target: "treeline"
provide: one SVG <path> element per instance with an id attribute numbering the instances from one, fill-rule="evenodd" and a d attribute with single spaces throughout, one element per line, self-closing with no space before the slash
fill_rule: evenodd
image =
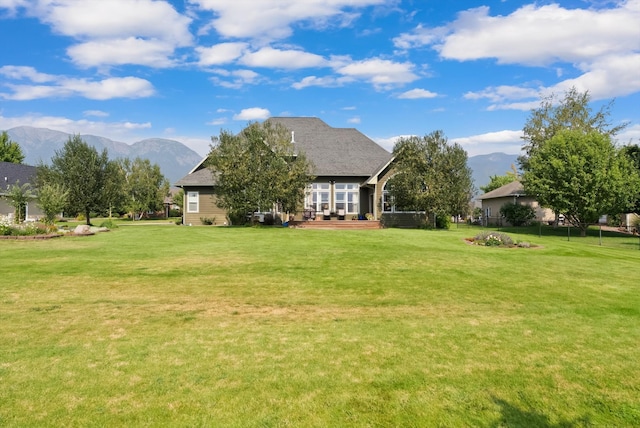
<path id="1" fill-rule="evenodd" d="M 101 152 L 89 145 L 77 134 L 68 139 L 63 148 L 55 153 L 49 165 L 42 163 L 38 165 L 35 183 L 16 183 L 9 189 L 8 196 L 9 201 L 17 210 L 16 220 L 20 221 L 24 206 L 29 200 L 35 198 L 43 211 L 46 223 L 53 223 L 56 216 L 62 212 L 67 216 L 83 215 L 87 224 L 91 224 L 91 215 L 121 215 L 127 213 L 133 218 L 139 218 L 149 211 L 159 211 L 163 209 L 164 198 L 169 195 L 169 182 L 162 174 L 159 166 L 139 157 L 132 160 L 125 158 L 110 160 L 106 148 Z M 20 163 L 23 158 L 17 143 L 11 142 L 3 132 L 2 142 L 4 147 L 12 149 L 2 151 L 10 155 L 6 160 Z"/>

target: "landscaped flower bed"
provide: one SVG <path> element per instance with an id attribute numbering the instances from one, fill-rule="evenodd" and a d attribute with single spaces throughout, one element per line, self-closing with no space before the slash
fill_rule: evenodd
<path id="1" fill-rule="evenodd" d="M 12 238 L 23 237 L 31 237 L 41 235 L 48 235 L 55 234 L 57 228 L 48 226 L 42 223 L 36 222 L 27 222 L 19 224 L 13 223 L 11 219 L 5 216 L 0 216 L 0 237 L 8 237 Z"/>
<path id="2" fill-rule="evenodd" d="M 492 231 L 484 231 L 472 238 L 467 238 L 466 241 L 472 244 L 477 245 L 491 247 L 502 247 L 513 248 L 511 247 L 530 248 L 532 245 L 528 242 L 514 242 L 511 237 L 504 233 Z"/>

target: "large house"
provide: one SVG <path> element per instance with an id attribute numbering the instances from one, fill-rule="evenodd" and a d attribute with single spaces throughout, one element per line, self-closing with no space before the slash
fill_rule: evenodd
<path id="1" fill-rule="evenodd" d="M 391 216 L 395 214 L 393 207 L 388 201 L 385 184 L 392 174 L 391 170 L 393 157 L 388 151 L 354 128 L 333 128 L 318 118 L 308 117 L 275 117 L 267 120 L 273 123 L 282 125 L 291 131 L 291 140 L 297 151 L 304 152 L 313 165 L 315 178 L 308 188 L 303 206 L 295 216 L 296 220 L 329 218 L 348 219 L 366 216 L 381 220 L 386 215 Z M 186 176 L 174 184 L 184 189 L 185 197 L 183 223 L 188 224 L 201 224 L 201 220 L 207 218 L 216 218 L 216 224 L 227 224 L 228 220 L 226 212 L 216 206 L 215 191 L 215 176 L 205 165 L 206 157 Z"/>
<path id="2" fill-rule="evenodd" d="M 542 222 L 555 221 L 555 215 L 552 210 L 546 208 L 542 208 L 534 197 L 525 195 L 523 184 L 519 181 L 514 181 L 477 197 L 481 200 L 482 212 L 482 220 L 484 225 L 508 225 L 499 213 L 502 206 L 508 203 L 513 203 L 531 206 L 534 210 L 536 215 L 535 220 Z"/>
<path id="3" fill-rule="evenodd" d="M 7 162 L 0 162 L 0 216 L 14 217 L 15 213 L 15 208 L 9 204 L 6 198 L 9 188 L 15 184 L 23 185 L 28 182 L 33 185 L 36 175 L 36 167 L 27 165 Z M 43 212 L 37 205 L 34 200 L 27 204 L 25 218 L 29 220 L 37 219 L 43 216 Z"/>

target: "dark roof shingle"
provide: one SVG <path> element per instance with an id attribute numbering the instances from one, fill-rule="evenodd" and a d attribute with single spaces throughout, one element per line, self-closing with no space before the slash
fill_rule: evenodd
<path id="1" fill-rule="evenodd" d="M 4 193 L 8 188 L 10 186 L 19 182 L 21 185 L 27 183 L 34 184 L 37 168 L 33 166 L 26 165 L 7 162 L 0 162 L 0 193 Z"/>
<path id="2" fill-rule="evenodd" d="M 333 128 L 320 119 L 312 117 L 276 117 L 268 119 L 269 122 L 281 124 L 293 132 L 293 141 L 297 150 L 304 152 L 307 157 L 315 166 L 315 174 L 321 176 L 359 176 L 368 177 L 375 172 L 376 168 L 390 160 L 392 155 L 386 150 L 354 128 Z"/>

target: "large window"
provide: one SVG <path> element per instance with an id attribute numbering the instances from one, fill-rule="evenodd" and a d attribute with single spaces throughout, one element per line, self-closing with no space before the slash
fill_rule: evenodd
<path id="1" fill-rule="evenodd" d="M 336 183 L 334 188 L 335 190 L 335 211 L 344 210 L 346 214 L 354 214 L 359 213 L 359 185 L 351 183 Z"/>
<path id="2" fill-rule="evenodd" d="M 313 183 L 311 186 L 310 193 L 308 201 L 308 206 L 313 209 L 317 212 L 321 212 L 325 209 L 330 209 L 330 183 Z"/>
<path id="3" fill-rule="evenodd" d="M 344 214 L 359 214 L 359 184 L 355 183 L 313 183 L 309 188 L 305 207 L 313 209 L 319 213 L 328 210 L 335 213 L 344 212 Z"/>
<path id="4" fill-rule="evenodd" d="M 187 195 L 187 212 L 190 213 L 198 213 L 199 211 L 199 192 L 188 192 Z"/>
<path id="5" fill-rule="evenodd" d="M 396 205 L 388 189 L 388 185 L 389 181 L 387 181 L 383 188 L 381 201 L 382 203 L 382 208 L 383 212 L 391 213 L 392 212 L 417 212 L 412 209 L 404 207 L 400 207 Z M 424 211 L 417 211 L 422 212 Z"/>

